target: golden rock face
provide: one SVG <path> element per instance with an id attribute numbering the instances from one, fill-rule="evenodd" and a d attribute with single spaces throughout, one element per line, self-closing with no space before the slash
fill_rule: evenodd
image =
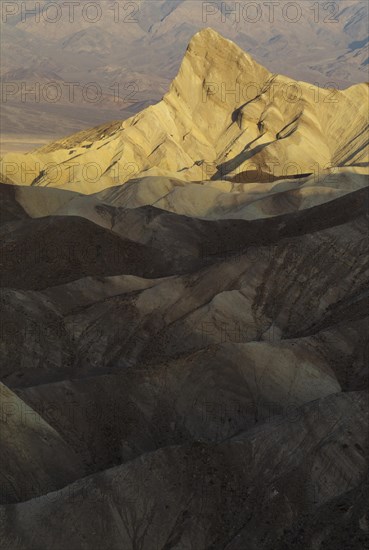
<path id="1" fill-rule="evenodd" d="M 161 101 L 127 120 L 81 132 L 25 155 L 9 153 L 2 158 L 2 172 L 4 181 L 21 185 L 57 187 L 89 194 L 124 183 L 134 177 L 159 176 L 186 181 L 228 180 L 246 184 L 314 173 L 315 179 L 335 167 L 356 172 L 368 159 L 368 147 L 366 142 L 367 110 L 369 91 L 367 84 L 359 84 L 342 91 L 323 89 L 279 75 L 273 74 L 257 63 L 237 46 L 211 29 L 204 29 L 196 34 L 191 40 L 177 76 Z"/>

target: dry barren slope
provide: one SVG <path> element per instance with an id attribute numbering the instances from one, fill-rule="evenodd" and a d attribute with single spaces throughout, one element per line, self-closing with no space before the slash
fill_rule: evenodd
<path id="1" fill-rule="evenodd" d="M 333 526 L 340 524 L 341 536 L 345 538 L 345 528 L 351 531 L 350 544 L 354 549 L 366 544 L 365 528 L 360 532 L 367 506 L 359 488 L 366 478 L 365 452 L 368 448 L 367 436 L 359 429 L 368 415 L 367 396 L 362 392 L 332 395 L 320 402 L 318 412 L 315 403 L 306 406 L 296 421 L 276 417 L 271 424 L 218 443 L 196 443 L 166 447 L 120 466 L 81 480 L 59 491 L 37 499 L 0 509 L 0 529 L 5 545 L 20 550 L 37 547 L 63 549 L 67 545 L 73 548 L 97 547 L 102 549 L 141 548 L 145 549 L 178 547 L 185 548 L 245 548 L 269 550 L 284 546 L 286 538 L 290 543 L 298 541 L 302 548 L 309 550 L 317 537 L 332 549 L 337 539 Z M 314 515 L 330 517 L 330 526 L 314 520 Z M 342 510 L 344 503 L 352 503 L 351 491 L 357 496 L 356 505 Z M 339 499 L 337 486 L 346 500 Z M 295 453 L 285 452 L 291 444 Z M 95 521 L 91 527 L 91 514 Z"/>

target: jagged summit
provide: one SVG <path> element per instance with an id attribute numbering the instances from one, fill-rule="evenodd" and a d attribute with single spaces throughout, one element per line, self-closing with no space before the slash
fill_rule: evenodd
<path id="1" fill-rule="evenodd" d="M 189 43 L 186 50 L 185 58 L 191 55 L 208 58 L 210 55 L 213 62 L 220 63 L 221 59 L 218 57 L 222 51 L 227 51 L 227 54 L 233 64 L 233 61 L 239 56 L 248 58 L 250 62 L 256 63 L 250 55 L 241 48 L 233 41 L 224 37 L 219 33 L 210 27 L 207 27 L 194 34 Z"/>
<path id="2" fill-rule="evenodd" d="M 170 92 L 164 97 L 170 104 L 172 97 L 178 98 L 194 113 L 201 105 L 206 108 L 206 103 L 211 103 L 213 108 L 216 104 L 220 108 L 218 113 L 213 113 L 213 120 L 219 114 L 222 124 L 217 125 L 223 130 L 223 110 L 229 111 L 239 105 L 244 100 L 251 99 L 256 95 L 255 90 L 261 91 L 272 74 L 263 67 L 256 63 L 252 58 L 233 42 L 223 37 L 211 28 L 207 28 L 194 35 L 189 44 L 178 73 L 170 87 Z"/>
<path id="3" fill-rule="evenodd" d="M 5 182 L 30 185 L 59 187 L 90 193 L 125 182 L 135 177 L 150 175 L 166 176 L 186 181 L 225 180 L 242 183 L 247 183 L 320 172 L 331 166 L 347 166 L 366 163 L 368 155 L 365 134 L 367 126 L 366 106 L 368 101 L 368 87 L 363 84 L 353 86 L 343 91 L 320 89 L 309 84 L 271 73 L 256 62 L 231 41 L 226 39 L 209 27 L 194 35 L 189 44 L 178 73 L 168 92 L 159 103 L 149 107 L 127 120 L 85 131 L 26 155 L 9 154 L 3 158 L 2 171 Z M 22 173 L 13 166 L 24 166 Z"/>
<path id="4" fill-rule="evenodd" d="M 194 52 L 195 54 L 201 56 L 203 52 L 206 56 L 208 53 L 212 54 L 226 48 L 229 52 L 232 49 L 245 55 L 248 55 L 236 44 L 231 40 L 224 37 L 215 30 L 210 27 L 207 27 L 202 29 L 193 35 L 187 47 L 185 56 Z"/>

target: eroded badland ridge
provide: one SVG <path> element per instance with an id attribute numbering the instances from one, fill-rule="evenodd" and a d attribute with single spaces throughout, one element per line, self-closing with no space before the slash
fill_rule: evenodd
<path id="1" fill-rule="evenodd" d="M 18 550 L 80 549 L 119 550 L 197 549 L 261 550 L 365 548 L 368 543 L 367 464 L 368 446 L 368 161 L 367 125 L 368 85 L 359 84 L 342 91 L 322 90 L 268 71 L 235 45 L 208 28 L 192 38 L 179 71 L 164 99 L 127 120 L 82 132 L 25 155 L 8 154 L 2 159 L 1 212 L 1 352 L 0 376 L 2 471 L 0 530 L 3 547 Z"/>

